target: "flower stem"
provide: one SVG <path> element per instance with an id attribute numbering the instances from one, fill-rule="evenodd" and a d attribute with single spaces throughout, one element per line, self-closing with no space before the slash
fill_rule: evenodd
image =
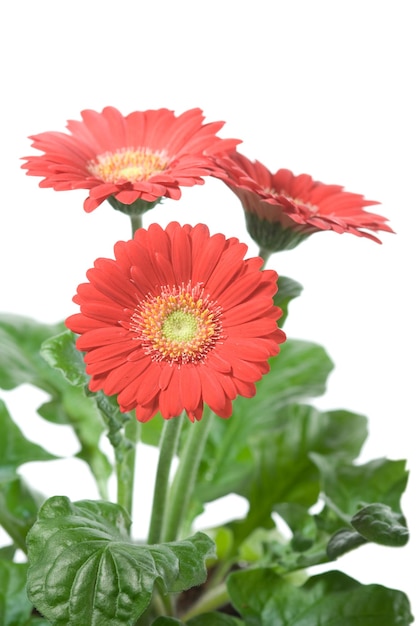
<path id="1" fill-rule="evenodd" d="M 159 446 L 159 457 L 156 476 L 151 517 L 148 539 L 149 544 L 159 543 L 162 538 L 162 527 L 166 510 L 170 471 L 174 455 L 176 452 L 180 433 L 183 421 L 182 416 L 165 420 Z"/>
<path id="2" fill-rule="evenodd" d="M 124 507 L 130 516 L 132 516 L 133 500 L 133 493 L 135 469 L 136 453 L 139 424 L 133 415 L 125 425 L 125 438 L 123 455 L 117 453 L 116 458 L 117 492 L 117 500 L 118 504 Z"/>
<path id="3" fill-rule="evenodd" d="M 227 584 L 223 583 L 205 593 L 193 606 L 189 608 L 187 612 L 182 615 L 181 619 L 185 622 L 192 618 L 207 612 L 213 611 L 221 607 L 229 602 L 229 596 L 226 585 Z"/>
<path id="4" fill-rule="evenodd" d="M 181 451 L 179 463 L 169 494 L 169 504 L 165 521 L 163 536 L 164 541 L 174 541 L 178 539 L 190 504 L 196 480 L 198 470 L 212 422 L 213 414 L 210 414 L 201 421 L 188 424 L 189 432 L 185 443 Z"/>
<path id="5" fill-rule="evenodd" d="M 258 252 L 258 256 L 260 256 L 264 261 L 263 268 L 265 268 L 270 257 L 272 253 L 272 252 L 266 249 L 261 247 Z"/>
<path id="6" fill-rule="evenodd" d="M 142 214 L 137 214 L 139 215 L 131 215 L 130 217 L 131 223 L 132 235 L 133 237 L 136 231 L 137 230 L 142 227 Z"/>

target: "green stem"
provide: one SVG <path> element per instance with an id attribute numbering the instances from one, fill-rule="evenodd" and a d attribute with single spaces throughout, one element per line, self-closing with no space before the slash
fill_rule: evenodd
<path id="1" fill-rule="evenodd" d="M 181 451 L 179 463 L 169 495 L 169 506 L 167 510 L 163 535 L 164 541 L 174 541 L 178 539 L 187 513 L 189 508 L 196 481 L 197 473 L 211 425 L 213 414 L 204 417 L 202 421 L 188 424 L 189 431 L 185 444 Z"/>
<path id="2" fill-rule="evenodd" d="M 212 572 L 211 578 L 207 586 L 208 593 L 211 589 L 211 591 L 221 585 L 232 568 L 238 560 L 237 552 L 234 557 L 230 557 L 223 561 L 220 561 L 218 565 L 215 566 Z"/>
<path id="3" fill-rule="evenodd" d="M 131 215 L 130 217 L 131 223 L 132 235 L 133 237 L 136 231 L 137 230 L 142 227 L 142 214 L 137 214 L 139 215 Z"/>
<path id="4" fill-rule="evenodd" d="M 181 617 L 182 621 L 186 622 L 192 618 L 207 612 L 213 611 L 223 606 L 229 602 L 229 596 L 225 582 L 207 592 L 185 613 Z"/>
<path id="5" fill-rule="evenodd" d="M 133 498 L 133 494 L 135 471 L 136 452 L 138 437 L 139 424 L 134 416 L 131 417 L 125 426 L 125 438 L 123 452 L 116 455 L 117 496 L 117 503 L 124 507 L 131 517 L 132 516 Z"/>
<path id="6" fill-rule="evenodd" d="M 183 421 L 182 416 L 165 420 L 160 442 L 159 449 L 159 457 L 156 475 L 152 509 L 148 540 L 148 544 L 160 543 L 162 537 L 162 529 L 167 502 L 167 496 L 168 492 L 170 471 L 173 458 L 176 452 L 180 433 Z"/>
<path id="7" fill-rule="evenodd" d="M 259 250 L 258 255 L 259 256 L 264 260 L 263 268 L 265 268 L 270 257 L 272 253 L 272 252 L 268 250 L 261 247 Z"/>

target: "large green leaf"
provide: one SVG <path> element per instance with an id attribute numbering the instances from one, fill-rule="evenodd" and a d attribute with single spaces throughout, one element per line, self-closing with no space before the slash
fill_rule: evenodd
<path id="1" fill-rule="evenodd" d="M 204 582 L 206 578 L 206 559 L 214 555 L 212 540 L 202 532 L 182 541 L 149 546 L 134 544 L 128 536 L 130 521 L 123 507 L 106 502 L 83 501 L 72 503 L 66 498 L 57 496 L 48 500 L 41 509 L 38 520 L 28 534 L 29 561 L 28 586 L 29 597 L 40 612 L 57 626 L 79 626 L 83 624 L 106 624 L 110 626 L 126 626 L 134 623 L 145 610 L 150 602 L 155 584 L 164 592 L 179 592 Z"/>
<path id="2" fill-rule="evenodd" d="M 108 437 L 114 449 L 115 454 L 118 461 L 123 461 L 127 447 L 132 447 L 133 443 L 124 436 L 124 429 L 130 419 L 129 415 L 121 413 L 115 396 L 109 397 L 102 392 L 94 393 L 89 392 L 87 388 L 88 378 L 86 374 L 82 354 L 75 348 L 75 335 L 68 330 L 57 336 L 50 338 L 42 344 L 41 352 L 50 365 L 60 371 L 70 386 L 65 396 L 79 398 L 81 387 L 85 394 L 79 404 L 86 409 L 81 413 L 82 419 L 73 425 L 81 430 L 79 438 L 83 445 L 78 456 L 87 461 L 94 471 L 98 483 L 102 482 L 102 497 L 105 492 L 105 488 L 111 469 L 108 460 L 98 449 L 98 440 L 106 425 Z M 96 420 L 89 419 L 89 413 L 93 407 L 96 411 Z M 101 415 L 101 420 L 97 422 L 97 413 Z M 72 416 L 72 408 L 70 404 L 68 411 Z"/>
<path id="3" fill-rule="evenodd" d="M 26 439 L 21 431 L 12 419 L 3 401 L 0 400 L 0 478 L 14 477 L 19 466 L 25 463 L 35 461 L 44 461 L 56 459 L 57 457 L 43 449 L 42 447 Z"/>
<path id="4" fill-rule="evenodd" d="M 400 501 L 407 484 L 408 474 L 405 460 L 394 461 L 383 458 L 373 460 L 361 465 L 352 465 L 343 461 L 337 464 L 335 459 L 318 454 L 316 450 L 312 452 L 311 457 L 319 469 L 322 487 L 327 502 L 333 510 L 339 513 L 342 519 L 350 524 L 352 516 L 356 514 L 358 510 L 368 504 L 377 503 L 385 504 L 397 513 L 401 513 Z"/>
<path id="5" fill-rule="evenodd" d="M 17 476 L 0 479 L 0 524 L 6 531 L 14 542 L 21 550 L 26 551 L 26 536 L 31 527 L 36 520 L 39 508 L 45 498 L 40 494 L 31 489 L 20 476 Z"/>
<path id="6" fill-rule="evenodd" d="M 377 585 L 363 585 L 342 573 L 334 571 L 311 578 L 302 587 L 296 587 L 279 576 L 270 568 L 262 568 L 232 573 L 228 580 L 228 588 L 233 604 L 249 626 L 379 626 L 408 626 L 413 620 L 408 599 L 404 593 Z"/>
<path id="7" fill-rule="evenodd" d="M 335 460 L 352 460 L 357 456 L 366 437 L 366 421 L 364 417 L 347 411 L 339 411 L 321 412 L 310 405 L 293 405 L 286 406 L 277 417 L 276 428 L 255 432 L 249 442 L 254 460 L 253 478 L 243 486 L 239 493 L 249 499 L 251 505 L 259 507 L 266 498 L 271 503 L 294 502 L 309 506 L 316 501 L 320 486 L 319 473 L 311 458 L 312 453 L 322 454 Z"/>
<path id="8" fill-rule="evenodd" d="M 8 315 L 0 315 L 0 342 L 2 346 L 0 353 L 0 388 L 11 389 L 25 383 L 32 384 L 49 393 L 51 398 L 38 409 L 38 413 L 52 423 L 69 425 L 73 428 L 81 447 L 77 456 L 87 463 L 96 479 L 102 497 L 106 497 L 107 480 L 111 472 L 111 467 L 107 458 L 99 448 L 99 440 L 105 428 L 93 398 L 87 398 L 82 387 L 73 386 L 76 381 L 78 385 L 87 379 L 84 373 L 81 354 L 74 348 L 74 336 L 68 331 L 63 332 L 63 324 L 45 325 L 25 317 Z"/>
<path id="9" fill-rule="evenodd" d="M 318 469 L 311 459 L 311 454 L 315 452 L 336 459 L 351 460 L 358 455 L 366 436 L 366 419 L 362 416 L 345 411 L 321 412 L 307 405 L 288 405 L 278 412 L 276 424 L 272 421 L 269 428 L 256 430 L 252 436 L 248 436 L 245 446 L 240 452 L 242 459 L 247 451 L 249 459 L 247 463 L 249 471 L 233 485 L 236 492 L 248 499 L 250 506 L 246 520 L 233 523 L 236 546 L 258 527 L 272 525 L 272 513 L 280 503 L 293 503 L 308 508 L 317 501 L 320 490 L 320 477 Z M 198 489 L 199 493 L 205 495 L 207 489 L 213 494 L 216 487 L 220 485 L 225 489 L 232 488 L 230 465 L 225 462 L 219 470 L 216 466 L 212 474 L 203 475 L 209 485 L 201 479 Z M 230 461 L 235 477 L 234 457 Z"/>
<path id="10" fill-rule="evenodd" d="M 10 545 L 2 546 L 0 549 L 0 560 L 9 561 L 13 561 L 17 549 L 15 545 L 13 544 L 8 544 Z"/>
<path id="11" fill-rule="evenodd" d="M 281 347 L 280 354 L 270 360 L 270 370 L 257 385 L 257 394 L 251 399 L 240 397 L 234 403 L 234 422 L 238 422 L 259 413 L 266 417 L 261 418 L 262 423 L 268 424 L 275 419 L 276 412 L 286 404 L 298 402 L 320 396 L 325 392 L 327 379 L 333 368 L 333 363 L 323 347 L 313 343 L 289 338 Z M 240 429 L 240 424 L 235 427 Z"/>
<path id="12" fill-rule="evenodd" d="M 318 526 L 331 535 L 327 548 L 329 558 L 334 559 L 351 550 L 369 541 L 373 541 L 382 545 L 401 546 L 408 542 L 408 529 L 400 507 L 400 501 L 408 480 L 408 473 L 405 468 L 405 461 L 393 461 L 383 458 L 374 460 L 362 465 L 351 465 L 345 462 L 338 464 L 332 459 L 313 453 L 312 458 L 319 469 L 325 506 L 317 518 Z"/>
<path id="13" fill-rule="evenodd" d="M 26 590 L 27 563 L 16 563 L 0 560 L 0 622 L 1 626 L 28 626 L 32 610 L 32 606 L 27 597 Z"/>
<path id="14" fill-rule="evenodd" d="M 52 325 L 42 324 L 27 317 L 8 314 L 0 314 L 0 387 L 7 390 L 12 389 L 24 383 L 29 383 L 48 392 L 54 393 L 56 386 L 55 381 L 60 377 L 46 362 L 40 355 L 40 345 L 48 338 L 61 332 L 64 328 L 62 323 Z"/>

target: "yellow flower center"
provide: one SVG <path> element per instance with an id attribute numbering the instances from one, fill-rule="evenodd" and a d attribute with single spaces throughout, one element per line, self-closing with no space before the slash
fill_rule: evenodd
<path id="1" fill-rule="evenodd" d="M 202 286 L 198 284 L 192 287 L 190 282 L 179 287 L 163 287 L 159 296 L 149 296 L 139 304 L 131 318 L 131 329 L 142 343 L 146 354 L 150 355 L 153 360 L 181 364 L 201 361 L 206 355 L 222 337 L 221 314 L 221 308 L 204 295 Z"/>
<path id="2" fill-rule="evenodd" d="M 154 152 L 146 148 L 128 148 L 124 149 L 120 149 L 113 153 L 107 152 L 101 155 L 97 156 L 95 160 L 90 161 L 87 166 L 88 171 L 95 177 L 109 183 L 126 182 L 134 183 L 138 181 L 143 181 L 148 179 L 155 174 L 161 173 L 166 170 L 169 160 L 166 154 Z"/>

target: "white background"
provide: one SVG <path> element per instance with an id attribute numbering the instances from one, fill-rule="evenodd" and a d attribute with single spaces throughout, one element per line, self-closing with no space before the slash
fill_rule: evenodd
<path id="1" fill-rule="evenodd" d="M 306 339 L 325 345 L 336 366 L 325 396 L 315 402 L 322 409 L 344 408 L 368 415 L 370 435 L 360 460 L 376 458 L 407 459 L 411 477 L 402 505 L 411 530 L 411 542 L 403 549 L 365 546 L 341 558 L 335 565 L 365 583 L 379 583 L 408 592 L 414 613 L 419 614 L 419 601 L 414 563 L 419 543 L 417 426 L 418 346 L 417 322 L 418 212 L 418 68 L 419 60 L 417 2 L 311 0 L 275 1 L 214 0 L 210 3 L 191 1 L 80 0 L 1 3 L 1 147 L 0 310 L 33 317 L 44 322 L 57 322 L 76 310 L 71 298 L 96 257 L 111 255 L 115 240 L 130 238 L 129 220 L 105 204 L 88 216 L 82 211 L 83 191 L 56 192 L 37 188 L 39 179 L 26 177 L 18 159 L 34 152 L 26 136 L 49 130 L 64 131 L 66 119 L 79 119 L 80 110 L 114 105 L 126 115 L 134 110 L 167 107 L 179 113 L 194 107 L 202 108 L 208 121 L 225 120 L 221 136 L 242 138 L 241 152 L 264 163 L 272 170 L 285 167 L 382 202 L 372 209 L 389 218 L 396 235 L 382 234 L 383 245 L 349 235 L 318 233 L 294 250 L 273 256 L 270 266 L 304 284 L 303 296 L 293 302 L 285 330 L 290 337 Z M 238 236 L 249 244 L 249 254 L 258 252 L 246 233 L 240 201 L 217 180 L 209 179 L 203 187 L 184 190 L 181 201 L 169 201 L 146 215 L 146 225 L 153 221 L 207 222 L 212 231 Z M 2 394 L 26 435 L 55 453 L 70 456 L 78 447 L 67 430 L 47 424 L 34 413 L 44 396 L 27 388 Z M 27 465 L 22 471 L 46 495 L 63 494 L 75 499 L 97 496 L 84 464 L 74 461 Z M 146 528 L 155 457 L 146 449 L 140 453 L 135 525 L 140 533 Z M 232 500 L 228 514 L 232 516 L 243 510 L 241 502 Z"/>

